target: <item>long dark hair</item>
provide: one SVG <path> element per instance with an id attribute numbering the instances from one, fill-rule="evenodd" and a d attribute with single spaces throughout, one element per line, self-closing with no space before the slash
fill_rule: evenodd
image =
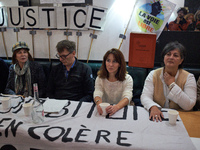
<path id="1" fill-rule="evenodd" d="M 126 64 L 125 59 L 123 54 L 120 50 L 113 48 L 112 49 L 106 52 L 103 58 L 102 66 L 101 67 L 97 74 L 97 76 L 98 74 L 100 78 L 108 78 L 109 76 L 109 74 L 106 68 L 106 61 L 108 57 L 109 54 L 113 54 L 116 60 L 116 62 L 118 62 L 120 66 L 118 69 L 118 70 L 115 76 L 118 79 L 116 80 L 123 81 L 125 80 L 126 72 L 127 74 L 126 68 Z"/>

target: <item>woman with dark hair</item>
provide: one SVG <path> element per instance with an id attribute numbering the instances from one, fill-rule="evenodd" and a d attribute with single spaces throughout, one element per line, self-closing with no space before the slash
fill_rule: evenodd
<path id="1" fill-rule="evenodd" d="M 103 102 L 107 102 L 111 104 L 117 104 L 115 105 L 111 105 L 106 108 L 106 112 L 111 116 L 112 115 L 125 106 L 129 104 L 132 98 L 133 82 L 133 81 L 132 77 L 128 74 L 127 75 L 126 67 L 126 63 L 123 55 L 121 51 L 114 48 L 108 51 L 107 51 L 103 58 L 102 66 L 101 67 L 97 74 L 99 75 L 96 79 L 95 83 L 94 100 L 97 106 L 97 109 L 100 115 L 102 115 L 102 110 L 99 104 Z"/>
<path id="2" fill-rule="evenodd" d="M 4 92 L 4 93 L 9 94 L 23 95 L 24 97 L 33 96 L 33 91 L 32 87 L 33 83 L 38 83 L 39 92 L 39 96 L 42 97 L 46 96 L 45 95 L 45 77 L 43 69 L 41 65 L 35 62 L 33 62 L 33 59 L 29 52 L 29 48 L 27 44 L 24 42 L 17 42 L 12 48 L 13 55 L 12 56 L 12 64 L 9 69 L 9 75 L 6 88 Z"/>
<path id="3" fill-rule="evenodd" d="M 196 98 L 197 92 L 196 83 L 194 75 L 182 69 L 184 60 L 186 55 L 185 47 L 181 44 L 177 42 L 169 42 L 164 48 L 162 52 L 162 57 L 164 61 L 164 67 L 151 71 L 147 77 L 145 83 L 141 97 L 141 101 L 143 105 L 146 109 L 150 111 L 150 115 L 149 119 L 158 121 L 158 120 L 162 121 L 163 114 L 160 109 L 163 108 L 169 108 L 179 110 L 191 110 L 196 102 Z"/>

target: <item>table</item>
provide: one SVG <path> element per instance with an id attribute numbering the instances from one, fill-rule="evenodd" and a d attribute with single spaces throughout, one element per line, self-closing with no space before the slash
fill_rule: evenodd
<path id="1" fill-rule="evenodd" d="M 200 138 L 200 111 L 195 111 L 189 112 L 179 111 L 179 114 L 187 131 L 190 137 L 193 137 Z"/>
<path id="2" fill-rule="evenodd" d="M 49 150 L 61 150 L 65 149 L 76 150 L 112 149 L 110 150 L 123 149 L 138 149 L 145 150 L 149 149 L 158 150 L 167 150 L 171 149 L 178 150 L 196 150 L 186 130 L 180 117 L 178 117 L 177 125 L 173 126 L 166 121 L 156 123 L 149 120 L 149 115 L 148 111 L 141 107 L 131 106 L 127 106 L 119 111 L 111 117 L 106 117 L 100 116 L 97 112 L 95 104 L 83 102 L 68 101 L 65 107 L 58 113 L 45 113 L 45 121 L 41 124 L 33 124 L 31 118 L 32 117 L 25 117 L 23 112 L 22 105 L 24 100 L 20 98 L 12 98 L 12 107 L 8 110 L 3 110 L 0 102 L 0 146 L 1 150 L 5 148 L 21 150 L 35 149 L 42 150 L 48 149 Z M 162 109 L 165 119 L 167 119 L 167 109 Z"/>

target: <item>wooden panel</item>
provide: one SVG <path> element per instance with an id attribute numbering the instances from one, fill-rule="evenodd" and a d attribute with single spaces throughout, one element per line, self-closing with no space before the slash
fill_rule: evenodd
<path id="1" fill-rule="evenodd" d="M 183 112 L 179 111 L 179 114 L 187 131 L 190 137 L 193 137 L 200 138 L 200 111 L 187 112 Z"/>

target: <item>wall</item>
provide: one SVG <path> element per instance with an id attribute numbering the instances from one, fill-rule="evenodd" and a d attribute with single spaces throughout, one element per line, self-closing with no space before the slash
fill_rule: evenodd
<path id="1" fill-rule="evenodd" d="M 125 30 L 132 10 L 136 1 L 137 0 L 93 0 L 93 5 L 101 7 L 108 8 L 107 17 L 104 31 L 95 31 L 96 36 L 97 34 L 97 39 L 94 39 L 92 45 L 90 57 L 90 60 L 102 60 L 103 56 L 108 49 L 114 48 L 118 48 L 122 39 L 119 38 L 119 34 L 123 34 Z M 49 52 L 47 30 L 37 30 L 37 33 L 34 38 L 35 58 L 49 58 Z M 87 60 L 91 42 L 91 38 L 88 36 L 94 31 L 90 30 L 86 31 L 82 31 L 82 35 L 79 39 L 79 44 L 77 41 L 76 30 L 71 30 L 72 34 L 69 38 L 69 40 L 73 40 L 77 43 L 79 47 L 78 52 L 78 58 L 82 60 Z M 58 41 L 65 39 L 64 30 L 52 30 L 52 35 L 50 38 L 50 58 L 55 59 L 56 50 L 55 47 Z M 11 49 L 13 44 L 16 42 L 16 34 L 12 28 L 7 28 L 7 30 L 4 34 L 6 46 L 8 52 L 8 56 L 11 57 L 12 55 Z M 32 51 L 29 52 L 33 53 L 32 48 L 33 47 L 32 42 L 32 37 L 29 33 L 29 30 L 21 30 L 18 34 L 19 40 L 27 42 Z M 129 26 L 126 35 L 126 39 L 121 46 L 121 50 L 124 54 L 126 61 L 128 61 L 129 45 L 129 37 L 131 30 L 131 26 Z M 0 57 L 6 57 L 5 48 L 3 42 L 2 35 L 0 35 Z M 169 0 L 174 3 L 175 3 L 179 6 L 184 6 L 184 0 L 176 0 L 176 2 Z"/>

